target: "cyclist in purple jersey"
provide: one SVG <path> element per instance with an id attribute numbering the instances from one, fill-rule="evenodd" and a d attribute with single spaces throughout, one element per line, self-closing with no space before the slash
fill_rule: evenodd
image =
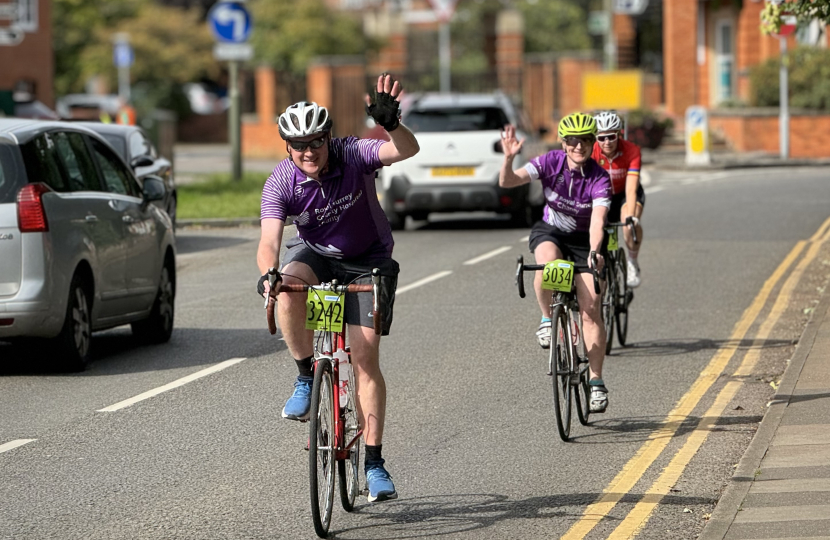
<path id="1" fill-rule="evenodd" d="M 604 227 L 612 195 L 610 177 L 591 157 L 597 129 L 595 120 L 589 115 L 574 113 L 562 119 L 557 131 L 564 150 L 554 150 L 533 159 L 521 169 L 513 170 L 512 163 L 521 150 L 524 140 L 517 140 L 515 127 L 507 125 L 502 134 L 502 145 L 505 157 L 500 173 L 499 183 L 503 187 L 515 187 L 537 180 L 541 181 L 546 202 L 542 221 L 533 226 L 529 239 L 530 251 L 534 253 L 537 264 L 543 264 L 569 255 L 574 259 L 576 275 L 575 281 L 590 369 L 590 410 L 597 413 L 606 411 L 608 401 L 608 392 L 602 379 L 602 369 L 606 344 L 605 331 L 601 315 L 601 295 L 595 293 L 591 272 L 592 262 L 588 251 L 596 253 L 597 271 L 601 272 L 604 266 L 603 249 Z M 542 274 L 538 271 L 533 282 L 543 319 L 536 333 L 537 340 L 543 348 L 549 348 L 551 341 L 550 303 L 552 291 L 542 289 Z"/>
<path id="2" fill-rule="evenodd" d="M 389 75 L 380 76 L 366 111 L 389 135 L 390 141 L 331 137 L 332 122 L 327 109 L 311 102 L 301 102 L 287 108 L 278 120 L 280 134 L 285 140 L 289 157 L 277 165 L 263 187 L 261 210 L 261 238 L 257 255 L 258 267 L 263 275 L 257 285 L 258 294 L 265 295 L 270 288 L 265 274 L 271 267 L 280 268 L 285 283 L 314 284 L 335 279 L 347 283 L 358 273 L 370 272 L 374 267 L 381 270 L 380 300 L 383 317 L 382 335 L 387 335 L 392 321 L 392 310 L 399 266 L 392 258 L 393 241 L 389 224 L 378 201 L 375 189 L 374 170 L 411 157 L 420 150 L 415 137 L 399 120 L 399 103 L 403 87 Z M 345 312 L 357 388 L 359 419 L 366 445 L 365 468 L 370 502 L 396 498 L 397 493 L 381 457 L 381 445 L 385 418 L 386 386 L 379 365 L 379 337 L 373 333 L 372 300 L 365 295 L 347 294 Z M 280 294 L 277 298 L 277 315 L 282 334 L 299 370 L 293 393 L 283 408 L 282 417 L 295 420 L 306 420 L 309 414 L 313 359 L 313 332 L 305 329 L 306 299 L 298 295 Z M 293 217 L 298 234 L 286 243 L 287 251 L 281 262 L 279 254 L 287 217 Z"/>

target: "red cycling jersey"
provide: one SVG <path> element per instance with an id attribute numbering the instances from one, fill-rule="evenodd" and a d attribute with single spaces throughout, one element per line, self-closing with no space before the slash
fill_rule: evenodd
<path id="1" fill-rule="evenodd" d="M 641 165 L 641 155 L 640 148 L 635 144 L 620 138 L 618 141 L 617 153 L 610 159 L 603 155 L 599 143 L 595 143 L 592 154 L 592 158 L 602 167 L 608 171 L 610 175 L 612 184 L 612 190 L 614 194 L 620 193 L 624 193 L 627 175 L 631 174 L 639 176 Z"/>

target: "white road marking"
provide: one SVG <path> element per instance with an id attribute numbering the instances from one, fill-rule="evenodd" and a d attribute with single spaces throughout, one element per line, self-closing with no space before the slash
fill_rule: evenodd
<path id="1" fill-rule="evenodd" d="M 661 186 L 657 186 L 649 187 L 644 190 L 647 195 L 653 193 L 655 193 L 661 191 L 665 189 L 665 186 Z"/>
<path id="2" fill-rule="evenodd" d="M 418 287 L 419 287 L 452 274 L 452 271 L 442 271 L 437 273 L 400 288 L 396 289 L 396 296 Z"/>
<path id="3" fill-rule="evenodd" d="M 519 242 L 528 242 L 529 240 L 529 235 L 524 237 L 523 237 L 519 239 Z"/>
<path id="4" fill-rule="evenodd" d="M 198 379 L 225 369 L 246 360 L 246 358 L 233 358 L 207 368 L 164 385 L 99 410 L 96 412 L 114 412 L 155 396 Z"/>
<path id="5" fill-rule="evenodd" d="M 29 443 L 38 440 L 36 439 L 19 439 L 0 445 L 0 454 L 14 449 Z"/>
<path id="6" fill-rule="evenodd" d="M 483 261 L 490 258 L 494 257 L 511 249 L 511 246 L 504 246 L 469 260 L 462 263 L 465 265 L 473 265 Z"/>

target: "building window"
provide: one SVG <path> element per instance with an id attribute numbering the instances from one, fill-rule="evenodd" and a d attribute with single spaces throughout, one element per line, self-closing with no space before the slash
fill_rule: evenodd
<path id="1" fill-rule="evenodd" d="M 715 44 L 716 91 L 717 102 L 722 102 L 731 99 L 734 95 L 734 80 L 733 76 L 734 66 L 734 25 L 731 19 L 720 20 L 716 23 Z"/>

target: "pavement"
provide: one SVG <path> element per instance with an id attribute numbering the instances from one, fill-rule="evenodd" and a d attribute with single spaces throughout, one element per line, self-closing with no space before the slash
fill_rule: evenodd
<path id="1" fill-rule="evenodd" d="M 830 294 L 824 294 L 804 331 L 778 389 L 754 437 L 698 540 L 728 540 L 788 538 L 807 540 L 830 539 L 830 319 L 827 315 L 830 304 Z"/>
<path id="2" fill-rule="evenodd" d="M 687 165 L 685 161 L 685 147 L 673 145 L 655 150 L 642 149 L 642 162 L 644 169 L 690 171 L 714 171 L 744 168 L 773 167 L 812 166 L 830 165 L 830 158 L 795 158 L 783 159 L 778 155 L 761 152 L 737 152 L 722 148 L 710 150 L 711 163 L 706 165 Z"/>

